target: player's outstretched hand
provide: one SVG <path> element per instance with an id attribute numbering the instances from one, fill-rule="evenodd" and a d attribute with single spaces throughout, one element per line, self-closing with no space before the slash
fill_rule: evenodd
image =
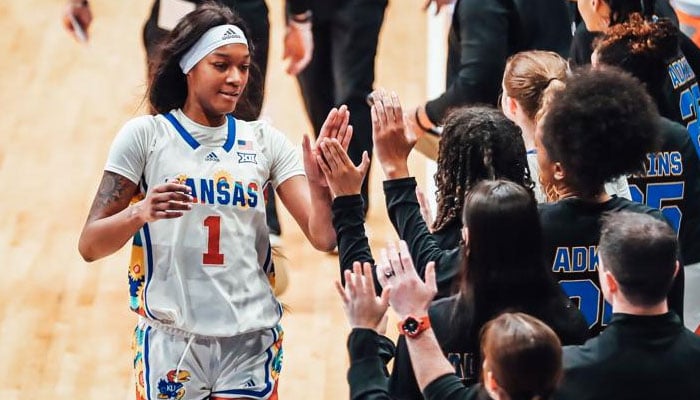
<path id="1" fill-rule="evenodd" d="M 343 306 L 348 320 L 352 328 L 361 328 L 372 329 L 376 331 L 380 334 L 383 334 L 386 327 L 386 312 L 389 304 L 388 299 L 390 295 L 390 289 L 384 289 L 380 298 L 375 293 L 374 281 L 372 275 L 372 266 L 366 262 L 361 266 L 360 262 L 353 262 L 353 272 L 346 270 L 344 272 L 345 284 L 344 288 L 340 282 L 336 281 L 335 286 L 343 302 Z"/>
<path id="2" fill-rule="evenodd" d="M 437 292 L 434 262 L 429 262 L 426 267 L 425 282 L 421 280 L 414 266 L 409 250 L 405 241 L 400 241 L 398 252 L 395 245 L 391 244 L 381 251 L 381 264 L 377 265 L 377 276 L 384 290 L 390 288 L 389 303 L 401 320 L 410 315 L 427 315 L 429 306 Z"/>
<path id="3" fill-rule="evenodd" d="M 397 94 L 393 92 L 389 93 L 382 88 L 372 93 L 373 105 L 371 109 L 371 115 L 373 130 L 374 151 L 387 178 L 394 179 L 408 176 L 408 168 L 407 159 L 416 142 L 416 137 L 412 130 L 407 128 L 407 122 Z"/>
<path id="4" fill-rule="evenodd" d="M 151 222 L 156 220 L 177 218 L 183 216 L 185 212 L 191 209 L 193 200 L 190 187 L 175 180 L 155 186 L 148 193 L 145 199 L 134 205 L 135 212 L 139 213 L 145 222 Z"/>
<path id="5" fill-rule="evenodd" d="M 333 138 L 337 139 L 341 144 L 346 152 L 353 134 L 353 127 L 349 124 L 350 112 L 345 104 L 340 106 L 341 107 L 331 109 L 319 133 L 314 147 L 317 148 L 321 141 L 326 138 L 332 139 Z"/>
<path id="6" fill-rule="evenodd" d="M 316 160 L 324 175 L 333 196 L 334 197 L 357 194 L 361 193 L 362 184 L 366 176 L 370 164 L 370 160 L 367 151 L 363 152 L 362 163 L 358 166 L 354 165 L 340 143 L 337 139 L 325 139 L 320 142 L 320 154 L 316 155 Z"/>

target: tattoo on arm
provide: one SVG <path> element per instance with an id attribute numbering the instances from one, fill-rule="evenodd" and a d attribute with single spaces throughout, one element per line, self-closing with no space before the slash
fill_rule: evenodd
<path id="1" fill-rule="evenodd" d="M 137 190 L 137 185 L 132 182 L 128 179 L 116 173 L 105 171 L 88 216 L 88 221 L 92 221 L 113 215 L 126 208 Z"/>

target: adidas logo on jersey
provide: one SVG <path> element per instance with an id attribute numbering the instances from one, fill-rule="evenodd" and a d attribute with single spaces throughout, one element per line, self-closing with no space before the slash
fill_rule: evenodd
<path id="1" fill-rule="evenodd" d="M 231 28 L 229 28 L 224 34 L 220 40 L 237 39 L 242 37 L 236 31 Z"/>
<path id="2" fill-rule="evenodd" d="M 253 379 L 251 377 L 246 383 L 245 381 L 244 386 L 249 388 L 251 387 L 255 387 L 255 383 Z"/>
<path id="3" fill-rule="evenodd" d="M 214 152 L 210 152 L 205 158 L 205 161 L 218 162 L 220 161 L 218 157 Z"/>

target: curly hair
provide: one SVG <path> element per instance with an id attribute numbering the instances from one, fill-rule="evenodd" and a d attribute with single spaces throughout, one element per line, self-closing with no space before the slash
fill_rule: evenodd
<path id="1" fill-rule="evenodd" d="M 148 98 L 152 109 L 159 113 L 165 113 L 175 108 L 181 108 L 185 103 L 188 93 L 186 76 L 179 67 L 179 62 L 183 55 L 210 29 L 220 25 L 229 24 L 238 26 L 244 33 L 246 37 L 250 38 L 249 32 L 243 20 L 229 8 L 212 1 L 208 1 L 198 6 L 196 10 L 186 15 L 169 34 L 160 47 L 158 53 L 148 85 Z M 255 119 L 255 112 L 249 96 L 250 89 L 244 91 L 235 112 L 236 116 L 245 119 Z M 255 80 L 260 71 L 251 64 L 251 80 Z M 249 51 L 252 55 L 254 49 L 252 44 L 249 40 Z"/>
<path id="2" fill-rule="evenodd" d="M 507 60 L 503 78 L 503 85 L 508 96 L 516 100 L 520 105 L 528 118 L 535 120 L 539 111 L 546 104 L 549 97 L 548 92 L 561 88 L 566 79 L 567 71 L 567 61 L 555 52 L 536 50 L 516 53 Z"/>
<path id="3" fill-rule="evenodd" d="M 640 14 L 636 13 L 630 16 L 629 21 L 610 27 L 605 34 L 594 42 L 594 49 L 598 62 L 619 67 L 629 72 L 645 84 L 653 97 L 658 99 L 663 97 L 662 93 L 666 75 L 667 63 L 672 59 L 679 56 L 680 52 L 678 41 L 678 29 L 667 19 L 660 19 L 654 22 L 645 20 Z"/>
<path id="4" fill-rule="evenodd" d="M 575 71 L 568 81 L 566 88 L 560 91 L 555 101 L 550 106 L 540 122 L 541 140 L 551 162 L 561 162 L 566 175 L 564 179 L 568 186 L 581 196 L 590 197 L 598 194 L 604 183 L 624 174 L 642 172 L 646 153 L 656 148 L 659 135 L 657 123 L 659 116 L 652 99 L 638 80 L 628 73 L 614 67 L 598 67 L 594 69 L 584 67 Z"/>
<path id="5" fill-rule="evenodd" d="M 434 177 L 436 183 L 437 213 L 433 226 L 436 232 L 461 217 L 465 195 L 475 184 L 484 179 L 508 179 L 521 185 L 532 191 L 533 185 L 526 159 L 524 143 L 519 129 L 500 112 L 494 108 L 485 106 L 474 106 L 455 109 L 446 118 L 440 142 L 437 163 L 437 171 Z"/>
<path id="6" fill-rule="evenodd" d="M 654 12 L 654 4 L 656 0 L 603 0 L 608 6 L 610 10 L 610 25 L 612 26 L 621 23 L 627 22 L 632 14 L 637 13 L 641 14 L 645 18 L 651 18 Z"/>

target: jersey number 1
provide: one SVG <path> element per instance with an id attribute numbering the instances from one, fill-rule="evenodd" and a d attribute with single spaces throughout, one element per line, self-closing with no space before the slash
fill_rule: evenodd
<path id="1" fill-rule="evenodd" d="M 209 216 L 204 219 L 203 224 L 208 231 L 207 252 L 202 255 L 202 264 L 215 265 L 222 265 L 224 262 L 224 255 L 220 253 L 220 223 L 221 219 L 220 216 Z"/>

